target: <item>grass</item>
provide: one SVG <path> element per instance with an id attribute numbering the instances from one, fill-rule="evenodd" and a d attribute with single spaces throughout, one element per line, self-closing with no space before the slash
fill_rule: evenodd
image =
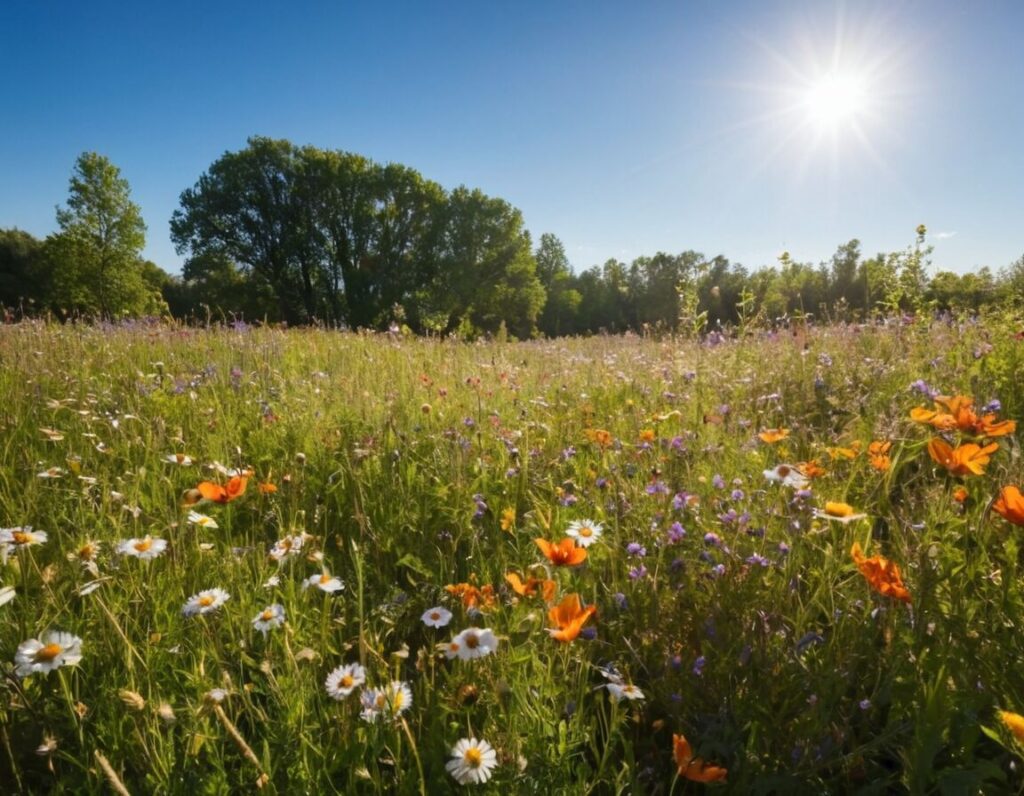
<path id="1" fill-rule="evenodd" d="M 459 738 L 486 738 L 499 761 L 485 790 L 525 793 L 819 792 L 904 793 L 1024 792 L 1019 746 L 997 717 L 1000 709 L 1024 711 L 1020 530 L 990 510 L 1001 486 L 1022 483 L 1017 434 L 1002 437 L 983 476 L 952 477 L 924 449 L 934 430 L 908 418 L 911 408 L 933 404 L 908 386 L 922 378 L 944 394 L 1002 401 L 999 417 L 1022 419 L 1024 347 L 1006 317 L 979 322 L 765 331 L 713 346 L 631 337 L 480 345 L 310 330 L 47 326 L 28 322 L 0 329 L 0 527 L 32 526 L 49 534 L 46 543 L 9 550 L 0 581 L 17 595 L 0 609 L 0 779 L 14 791 L 192 793 L 252 790 L 274 793 L 434 793 L 462 789 L 444 767 Z M 336 702 L 323 686 L 329 671 L 351 661 L 365 666 L 368 687 L 407 682 L 414 701 L 398 718 L 362 719 L 358 693 Z M 504 577 L 508 571 L 550 579 L 598 611 L 574 642 L 553 640 L 544 598 L 516 596 Z M 54 628 L 82 638 L 81 663 L 19 678 L 13 662 L 19 645 Z M 226 482 L 210 463 L 253 471 L 243 497 L 191 507 L 216 519 L 217 530 L 189 524 L 182 498 L 201 481 Z M 570 521 L 600 521 L 605 531 L 578 568 L 549 566 L 533 539 L 561 540 Z M 899 563 L 911 605 L 874 592 L 849 557 L 853 542 Z M 728 769 L 728 783 L 700 785 L 678 775 L 672 734 L 685 734 L 702 760 Z M 448 641 L 467 627 L 492 628 L 501 641 L 496 653 L 469 662 L 445 657 Z M 805 498 L 764 478 L 763 470 L 812 459 L 825 470 Z M 231 594 L 219 611 L 186 619 L 181 610 L 189 596 L 216 586 Z M 148 535 L 168 540 L 167 552 L 148 561 L 116 553 L 119 541 Z M 814 516 L 826 501 L 844 501 L 868 516 L 845 525 Z M 468 608 L 446 585 L 493 586 L 492 603 Z M 251 622 L 271 602 L 285 607 L 286 624 L 263 635 Z M 267 555 L 277 539 L 306 532 L 302 552 L 279 563 Z M 612 700 L 606 668 L 641 689 L 643 700 Z M 326 570 L 346 583 L 335 596 L 302 586 L 305 579 Z M 872 441 L 892 441 L 887 470 L 873 468 L 865 450 Z M 445 628 L 428 628 L 419 617 L 435 605 L 455 614 Z M 788 428 L 789 436 L 771 445 L 757 438 L 765 428 Z M 91 564 L 78 554 L 89 540 L 101 544 Z M 174 452 L 195 458 L 191 467 L 165 461 Z M 827 448 L 862 446 L 850 460 Z"/>

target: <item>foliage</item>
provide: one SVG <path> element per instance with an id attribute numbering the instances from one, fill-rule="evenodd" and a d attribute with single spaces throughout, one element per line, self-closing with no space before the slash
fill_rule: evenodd
<path id="1" fill-rule="evenodd" d="M 131 201 L 129 183 L 120 176 L 120 170 L 105 157 L 91 151 L 78 157 L 70 182 L 67 206 L 56 211 L 60 231 L 46 240 L 46 252 L 52 275 L 52 303 L 64 310 L 107 318 L 128 315 L 152 314 L 160 311 L 159 293 L 154 293 L 147 284 L 140 255 L 145 242 L 145 227 L 139 207 Z"/>

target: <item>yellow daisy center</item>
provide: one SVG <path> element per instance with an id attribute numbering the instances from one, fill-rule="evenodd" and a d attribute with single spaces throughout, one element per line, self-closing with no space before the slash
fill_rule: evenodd
<path id="1" fill-rule="evenodd" d="M 400 690 L 396 690 L 393 696 L 393 710 L 398 711 L 400 710 L 403 704 L 404 700 L 404 693 Z"/>
<path id="2" fill-rule="evenodd" d="M 321 585 L 325 585 L 331 580 L 331 576 L 328 574 L 322 574 L 319 581 Z"/>
<path id="3" fill-rule="evenodd" d="M 351 688 L 354 684 L 354 677 L 350 674 L 345 674 L 340 678 L 339 683 L 340 687 L 347 688 Z"/>
<path id="4" fill-rule="evenodd" d="M 594 532 L 592 528 L 588 526 L 584 526 L 579 529 L 579 535 L 582 537 L 587 538 L 592 536 Z"/>
<path id="5" fill-rule="evenodd" d="M 211 605 L 215 602 L 215 596 L 209 594 L 205 594 L 200 596 L 198 600 L 198 604 L 202 607 L 207 607 Z"/>
<path id="6" fill-rule="evenodd" d="M 52 643 L 43 647 L 36 652 L 34 656 L 35 662 L 51 662 L 64 650 L 60 644 Z"/>
<path id="7" fill-rule="evenodd" d="M 268 608 L 263 611 L 260 618 L 264 621 L 269 621 L 273 619 L 275 614 L 273 610 Z"/>
<path id="8" fill-rule="evenodd" d="M 431 612 L 429 616 L 431 620 L 435 621 L 439 621 L 441 619 L 441 615 L 439 612 L 435 611 Z"/>
<path id="9" fill-rule="evenodd" d="M 20 531 L 14 531 L 12 534 L 13 541 L 17 544 L 27 544 L 31 542 L 31 538 L 30 534 Z"/>
<path id="10" fill-rule="evenodd" d="M 153 545 L 153 541 L 150 537 L 146 537 L 148 538 L 142 540 L 136 541 L 133 545 L 134 549 L 139 552 L 145 552 L 149 550 Z"/>
<path id="11" fill-rule="evenodd" d="M 466 635 L 464 639 L 466 646 L 470 649 L 476 649 L 479 645 L 479 639 L 477 635 L 472 633 Z"/>
<path id="12" fill-rule="evenodd" d="M 471 747 L 464 752 L 463 760 L 466 765 L 472 768 L 479 768 L 482 764 L 482 752 L 476 747 Z"/>

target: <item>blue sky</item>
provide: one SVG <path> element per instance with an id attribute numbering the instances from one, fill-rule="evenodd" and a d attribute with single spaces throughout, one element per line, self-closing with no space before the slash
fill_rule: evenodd
<path id="1" fill-rule="evenodd" d="M 102 152 L 121 168 L 148 223 L 146 255 L 171 272 L 181 268 L 167 229 L 179 195 L 223 152 L 243 148 L 249 135 L 271 136 L 403 163 L 450 188 L 462 183 L 506 199 L 521 209 L 535 239 L 544 231 L 560 236 L 577 271 L 608 259 L 693 249 L 756 267 L 772 263 L 783 249 L 799 260 L 818 262 L 855 236 L 868 254 L 905 247 L 922 221 L 932 231 L 934 269 L 1001 268 L 1024 254 L 1024 100 L 1024 2 L 969 2 L 772 2 L 418 2 L 48 2 L 8 0 L 0 6 L 2 101 L 0 105 L 0 227 L 17 226 L 42 237 L 55 229 L 54 206 L 64 202 L 74 159 L 85 150 Z M 857 109 L 823 123 L 813 88 L 829 73 L 857 81 Z"/>

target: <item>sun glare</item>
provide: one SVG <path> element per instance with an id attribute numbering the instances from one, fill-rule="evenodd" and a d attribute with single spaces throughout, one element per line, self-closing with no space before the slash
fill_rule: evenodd
<path id="1" fill-rule="evenodd" d="M 807 89 L 803 104 L 809 121 L 820 127 L 831 128 L 853 121 L 866 110 L 868 97 L 868 88 L 864 79 L 860 75 L 830 71 L 814 81 Z"/>

